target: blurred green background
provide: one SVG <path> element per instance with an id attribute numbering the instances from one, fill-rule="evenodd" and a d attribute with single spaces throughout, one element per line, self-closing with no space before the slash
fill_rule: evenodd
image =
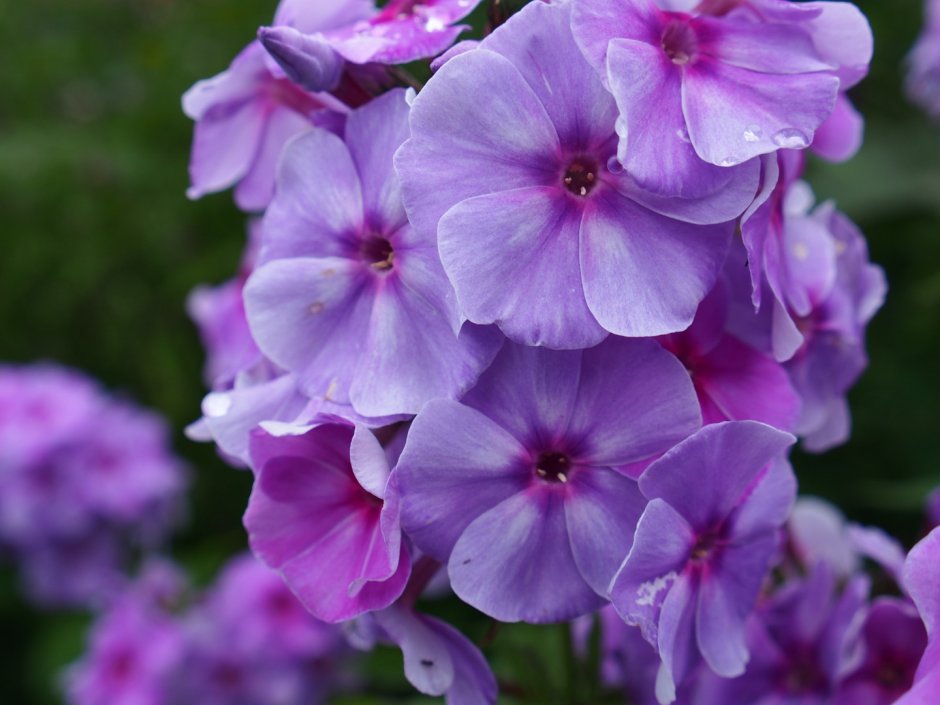
<path id="1" fill-rule="evenodd" d="M 200 282 L 221 282 L 234 272 L 244 240 L 245 220 L 224 193 L 191 203 L 185 196 L 191 125 L 179 108 L 180 94 L 195 81 L 220 71 L 273 13 L 274 0 L 34 0 L 3 4 L 0 21 L 0 360 L 18 362 L 49 358 L 82 369 L 167 415 L 177 432 L 176 447 L 195 470 L 190 519 L 173 550 L 198 580 L 208 580 L 223 560 L 246 545 L 239 519 L 250 487 L 247 476 L 224 467 L 209 447 L 189 443 L 179 431 L 197 416 L 202 393 L 202 349 L 182 307 L 187 291 Z M 876 55 L 870 78 L 852 93 L 869 124 L 863 151 L 848 165 L 812 164 L 809 177 L 820 198 L 833 197 L 868 235 L 873 259 L 886 268 L 891 287 L 888 302 L 870 329 L 871 368 L 851 395 L 855 424 L 852 442 L 821 457 L 797 456 L 802 491 L 833 499 L 852 519 L 883 525 L 909 544 L 921 529 L 921 499 L 939 481 L 940 357 L 940 130 L 905 101 L 901 88 L 903 60 L 921 26 L 920 0 L 859 0 L 875 27 Z M 43 615 L 21 602 L 12 570 L 0 567 L 0 679 L 3 704 L 57 703 L 56 672 L 80 654 L 86 618 L 81 615 Z M 516 627 L 501 634 L 500 661 L 533 641 L 531 630 Z M 539 648 L 560 650 L 561 640 L 549 629 Z M 382 655 L 401 684 L 397 657 Z"/>

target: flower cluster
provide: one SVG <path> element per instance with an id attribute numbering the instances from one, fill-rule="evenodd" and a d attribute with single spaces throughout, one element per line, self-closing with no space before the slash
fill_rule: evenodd
<path id="1" fill-rule="evenodd" d="M 786 456 L 797 439 L 812 453 L 844 443 L 851 432 L 846 395 L 867 365 L 864 332 L 885 298 L 886 282 L 857 227 L 830 202 L 818 204 L 802 176 L 809 158 L 845 161 L 860 147 L 863 123 L 846 94 L 867 73 L 873 42 L 866 18 L 850 3 L 777 0 L 535 0 L 507 19 L 494 12 L 483 40 L 452 44 L 479 0 L 392 0 L 379 9 L 367 1 L 282 0 L 273 20 L 223 74 L 194 86 L 183 101 L 195 121 L 191 196 L 234 185 L 237 204 L 254 215 L 241 274 L 220 288 L 196 291 L 190 307 L 209 350 L 209 392 L 190 436 L 213 441 L 232 464 L 250 467 L 255 482 L 244 520 L 254 554 L 278 571 L 306 609 L 323 621 L 344 624 L 362 646 L 388 641 L 402 648 L 407 679 L 419 690 L 458 705 L 495 703 L 497 684 L 479 649 L 453 628 L 415 610 L 436 575 L 464 602 L 500 622 L 559 623 L 601 611 L 613 652 L 604 673 L 641 702 L 847 703 L 870 684 L 895 697 L 910 688 L 934 616 L 921 588 L 933 548 L 917 549 L 903 568 L 903 551 L 880 532 L 844 525 L 811 505 L 791 515 L 797 484 Z M 868 600 L 868 586 L 857 570 L 861 554 L 882 561 L 912 598 Z M 433 57 L 423 86 L 403 64 Z M 927 657 L 917 682 L 932 678 Z"/>
<path id="2" fill-rule="evenodd" d="M 0 365 L 0 548 L 20 563 L 31 599 L 44 604 L 84 605 L 99 603 L 120 587 L 130 550 L 158 546 L 178 516 L 186 481 L 182 463 L 171 454 L 166 426 L 161 418 L 121 398 L 109 396 L 93 381 L 77 372 L 46 363 L 22 367 Z"/>
<path id="3" fill-rule="evenodd" d="M 248 555 L 232 559 L 211 587 L 194 597 L 175 567 L 163 562 L 150 563 L 143 575 L 101 614 L 91 629 L 87 653 L 67 670 L 65 681 L 67 703 L 71 705 L 170 705 L 199 702 L 214 705 L 290 705 L 323 703 L 337 680 L 336 664 L 344 649 L 339 631 L 310 617 L 276 575 Z"/>
<path id="4" fill-rule="evenodd" d="M 925 0 L 925 22 L 923 30 L 909 57 L 909 72 L 907 78 L 907 89 L 909 96 L 925 110 L 932 118 L 940 120 L 940 3 L 935 0 Z"/>

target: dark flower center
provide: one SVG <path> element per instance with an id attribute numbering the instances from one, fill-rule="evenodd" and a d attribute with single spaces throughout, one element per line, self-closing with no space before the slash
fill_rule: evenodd
<path id="1" fill-rule="evenodd" d="M 822 692 L 826 689 L 827 680 L 817 664 L 813 654 L 809 653 L 798 653 L 792 659 L 789 666 L 783 674 L 782 685 L 785 692 L 792 694 L 806 694 Z"/>
<path id="2" fill-rule="evenodd" d="M 553 452 L 543 452 L 538 459 L 536 463 L 536 474 L 541 478 L 549 482 L 557 482 L 564 483 L 568 482 L 571 465 L 570 459 L 563 453 L 551 451 Z"/>
<path id="3" fill-rule="evenodd" d="M 598 169 L 597 163 L 591 159 L 583 157 L 579 157 L 572 161 L 568 167 L 564 175 L 563 180 L 565 187 L 569 192 L 582 197 L 587 196 L 597 183 Z"/>
<path id="4" fill-rule="evenodd" d="M 694 29 L 685 20 L 670 20 L 664 28 L 661 40 L 662 49 L 675 65 L 685 65 L 693 61 L 697 55 L 698 44 Z"/>
<path id="5" fill-rule="evenodd" d="M 708 561 L 719 546 L 721 542 L 721 536 L 716 532 L 707 532 L 698 537 L 697 541 L 691 552 L 691 559 L 696 562 L 702 563 Z"/>
<path id="6" fill-rule="evenodd" d="M 393 268 L 394 254 L 394 250 L 390 242 L 385 238 L 377 236 L 366 237 L 360 247 L 360 254 L 363 260 L 369 264 L 374 270 L 381 272 L 387 272 Z"/>

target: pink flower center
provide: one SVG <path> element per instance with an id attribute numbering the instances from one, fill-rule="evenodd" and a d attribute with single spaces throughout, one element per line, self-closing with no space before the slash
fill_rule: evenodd
<path id="1" fill-rule="evenodd" d="M 573 194 L 582 197 L 587 196 L 597 184 L 598 170 L 598 165 L 593 159 L 586 157 L 577 157 L 568 166 L 563 177 L 563 183 L 566 189 Z"/>
<path id="2" fill-rule="evenodd" d="M 554 451 L 542 452 L 537 461 L 535 471 L 537 476 L 548 482 L 563 483 L 568 482 L 571 468 L 571 462 L 567 455 Z"/>
<path id="3" fill-rule="evenodd" d="M 387 273 L 393 268 L 394 256 L 394 250 L 391 244 L 386 238 L 379 236 L 369 236 L 363 240 L 360 246 L 360 255 L 364 261 L 368 263 L 371 268 L 378 272 Z"/>
<path id="4" fill-rule="evenodd" d="M 674 64 L 681 66 L 688 64 L 694 61 L 697 55 L 698 43 L 695 31 L 688 22 L 683 19 L 673 19 L 668 21 L 663 31 L 661 42 L 662 49 Z"/>

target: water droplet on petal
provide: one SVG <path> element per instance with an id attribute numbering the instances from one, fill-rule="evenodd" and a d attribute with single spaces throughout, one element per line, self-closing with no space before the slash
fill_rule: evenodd
<path id="1" fill-rule="evenodd" d="M 689 133 L 687 129 L 683 127 L 679 129 L 676 133 L 678 138 L 685 143 L 691 144 L 691 138 Z"/>
<path id="2" fill-rule="evenodd" d="M 788 149 L 802 149 L 808 146 L 810 141 L 808 137 L 800 130 L 793 128 L 786 128 L 778 132 L 773 136 L 772 140 L 777 146 Z"/>
<path id="3" fill-rule="evenodd" d="M 610 173 L 615 174 L 619 174 L 623 172 L 624 168 L 622 164 L 616 156 L 612 156 L 607 162 L 607 169 Z"/>
<path id="4" fill-rule="evenodd" d="M 762 130 L 760 126 L 755 124 L 756 125 L 750 125 L 745 129 L 743 137 L 746 142 L 756 142 L 760 140 L 762 136 Z"/>

